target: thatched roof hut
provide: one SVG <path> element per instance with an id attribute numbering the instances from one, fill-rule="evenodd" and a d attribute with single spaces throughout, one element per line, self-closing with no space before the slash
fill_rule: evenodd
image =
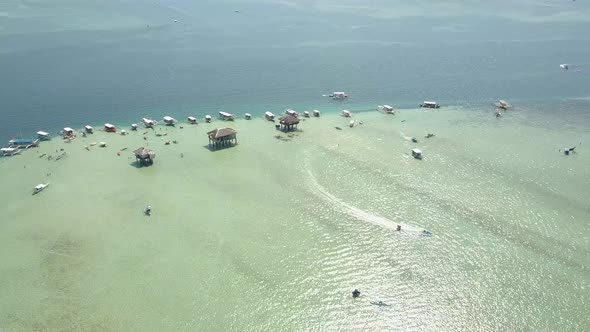
<path id="1" fill-rule="evenodd" d="M 136 157 L 137 163 L 141 165 L 149 165 L 153 164 L 153 160 L 155 157 L 155 152 L 145 147 L 144 147 L 134 150 L 133 152 Z"/>
<path id="2" fill-rule="evenodd" d="M 209 140 L 209 145 L 216 147 L 226 146 L 230 145 L 237 144 L 237 133 L 234 129 L 225 127 L 227 128 L 217 128 L 207 133 Z"/>
<path id="3" fill-rule="evenodd" d="M 283 131 L 289 131 L 296 130 L 297 128 L 297 124 L 299 124 L 300 120 L 297 116 L 290 114 L 289 114 L 282 116 L 279 120 L 280 126 Z"/>

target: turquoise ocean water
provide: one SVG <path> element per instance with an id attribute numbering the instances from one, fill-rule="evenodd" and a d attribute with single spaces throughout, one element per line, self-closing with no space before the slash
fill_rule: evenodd
<path id="1" fill-rule="evenodd" d="M 110 122 L 124 128 L 144 117 L 215 115 L 220 109 L 239 115 L 253 113 L 253 121 L 237 120 L 230 125 L 238 131 L 239 146 L 215 152 L 206 149 L 206 132 L 227 122 L 132 132 L 127 137 L 100 131 L 67 144 L 57 138 L 13 158 L 0 158 L 0 330 L 241 331 L 587 331 L 589 326 L 590 267 L 590 153 L 586 150 L 590 135 L 590 5 L 582 1 L 467 2 L 337 1 L 111 1 L 34 1 L 8 1 L 0 4 L 0 138 L 31 137 L 38 129 L 55 133 L 65 126 L 76 128 Z M 262 119 L 263 111 L 281 113 L 289 107 L 300 111 L 320 108 L 323 116 L 303 121 L 292 135 L 276 132 L 273 124 Z M 130 151 L 144 144 L 158 153 L 154 167 L 136 168 Z M 491 103 L 501 98 L 515 106 L 496 120 Z M 433 99 L 444 105 L 437 112 L 417 109 L 420 101 Z M 321 95 L 339 90 L 348 92 L 350 99 L 338 103 Z M 374 111 L 382 103 L 402 109 L 395 117 Z M 355 127 L 337 114 L 343 109 L 352 110 Z M 413 147 L 424 150 L 422 162 L 408 156 Z M 31 197 L 31 188 L 49 181 L 50 187 Z M 576 145 L 577 154 L 566 156 L 558 150 Z M 145 204 L 152 204 L 155 213 L 149 218 L 142 214 Z M 363 292 L 358 300 L 350 296 L 356 287 Z M 372 306 L 371 301 L 385 301 L 389 307 Z M 433 236 L 420 236 L 422 229 L 432 230 Z M 561 63 L 572 64 L 567 72 L 558 67 Z M 106 141 L 105 149 L 91 144 Z"/>

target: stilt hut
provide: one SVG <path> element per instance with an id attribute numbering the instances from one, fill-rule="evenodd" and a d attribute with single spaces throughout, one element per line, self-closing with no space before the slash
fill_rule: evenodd
<path id="1" fill-rule="evenodd" d="M 141 166 L 152 165 L 155 157 L 155 152 L 146 148 L 145 146 L 134 151 L 134 153 L 136 157 L 137 164 Z"/>
<path id="2" fill-rule="evenodd" d="M 299 118 L 293 115 L 289 114 L 282 116 L 279 120 L 280 126 L 280 130 L 281 130 L 285 132 L 292 131 L 297 129 L 297 126 L 300 121 Z"/>
<path id="3" fill-rule="evenodd" d="M 218 148 L 226 147 L 231 146 L 237 144 L 237 133 L 234 129 L 230 128 L 217 128 L 207 133 L 209 140 L 209 147 Z"/>

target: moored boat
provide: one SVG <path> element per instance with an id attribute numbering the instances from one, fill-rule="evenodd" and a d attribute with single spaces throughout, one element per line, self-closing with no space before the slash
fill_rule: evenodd
<path id="1" fill-rule="evenodd" d="M 272 112 L 268 111 L 266 112 L 265 113 L 265 119 L 269 121 L 274 121 L 275 117 L 275 116 Z"/>
<path id="2" fill-rule="evenodd" d="M 431 101 L 425 101 L 419 106 L 422 108 L 427 108 L 436 109 L 440 108 L 440 106 L 437 102 Z"/>
<path id="3" fill-rule="evenodd" d="M 225 121 L 233 121 L 234 119 L 235 118 L 233 114 L 224 111 L 220 111 L 219 114 L 219 118 Z"/>
<path id="4" fill-rule="evenodd" d="M 169 116 L 164 116 L 163 119 L 164 123 L 169 126 L 173 126 L 175 125 L 177 121 L 173 117 Z"/>
<path id="5" fill-rule="evenodd" d="M 41 140 L 43 141 L 47 140 L 50 140 L 51 138 L 50 134 L 46 132 L 42 131 L 38 131 L 37 133 L 37 137 Z"/>
<path id="6" fill-rule="evenodd" d="M 93 132 L 93 127 L 89 125 L 85 125 L 84 129 L 85 131 L 85 133 L 92 134 Z"/>
<path id="7" fill-rule="evenodd" d="M 104 126 L 104 130 L 107 132 L 116 132 L 116 127 L 113 125 L 109 123 L 105 123 Z"/>
<path id="8" fill-rule="evenodd" d="M 309 111 L 304 111 L 303 114 L 304 117 L 309 118 L 310 116 L 310 115 Z"/>
<path id="9" fill-rule="evenodd" d="M 0 151 L 2 154 L 2 156 L 13 156 L 20 153 L 20 149 L 17 147 L 9 147 L 7 148 L 1 148 Z"/>
<path id="10" fill-rule="evenodd" d="M 343 100 L 349 97 L 348 96 L 345 92 L 334 92 L 328 96 L 331 98 L 337 100 Z"/>
<path id="11" fill-rule="evenodd" d="M 389 105 L 379 105 L 377 109 L 387 114 L 395 114 L 395 111 L 393 107 Z"/>
<path id="12" fill-rule="evenodd" d="M 208 123 L 210 123 L 212 119 L 211 115 L 206 115 L 205 117 L 205 121 Z"/>
<path id="13" fill-rule="evenodd" d="M 245 113 L 244 117 L 245 117 L 246 120 L 251 120 L 252 116 L 250 113 Z"/>
<path id="14" fill-rule="evenodd" d="M 342 112 L 342 116 L 347 117 L 351 117 L 351 112 L 347 110 L 343 110 Z"/>
<path id="15" fill-rule="evenodd" d="M 313 113 L 314 117 L 320 117 L 320 111 L 318 110 L 313 110 Z"/>
<path id="16" fill-rule="evenodd" d="M 10 147 L 26 148 L 25 149 L 32 147 L 35 147 L 39 146 L 39 139 L 13 139 L 8 142 L 9 146 Z"/>
<path id="17" fill-rule="evenodd" d="M 63 128 L 63 138 L 69 140 L 73 140 L 76 136 L 75 132 L 72 128 L 68 127 L 64 127 L 66 128 Z"/>
<path id="18" fill-rule="evenodd" d="M 197 120 L 196 118 L 192 116 L 188 116 L 188 118 L 187 118 L 189 123 L 192 124 L 197 124 Z"/>
<path id="19" fill-rule="evenodd" d="M 155 121 L 147 118 L 142 118 L 143 123 L 146 128 L 153 128 L 155 125 L 156 124 Z"/>

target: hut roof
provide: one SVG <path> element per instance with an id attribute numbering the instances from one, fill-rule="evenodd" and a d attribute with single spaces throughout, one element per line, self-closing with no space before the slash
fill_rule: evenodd
<path id="1" fill-rule="evenodd" d="M 228 136 L 234 135 L 237 133 L 234 129 L 230 128 L 217 128 L 207 133 L 210 138 L 216 139 Z"/>
<path id="2" fill-rule="evenodd" d="M 155 158 L 155 152 L 152 151 L 152 150 L 145 148 L 147 147 L 143 147 L 138 149 L 132 152 L 137 156 L 135 157 L 143 159 L 148 158 Z"/>
<path id="3" fill-rule="evenodd" d="M 290 125 L 298 124 L 300 122 L 299 118 L 293 115 L 289 114 L 288 115 L 282 116 L 279 120 L 281 124 Z"/>

